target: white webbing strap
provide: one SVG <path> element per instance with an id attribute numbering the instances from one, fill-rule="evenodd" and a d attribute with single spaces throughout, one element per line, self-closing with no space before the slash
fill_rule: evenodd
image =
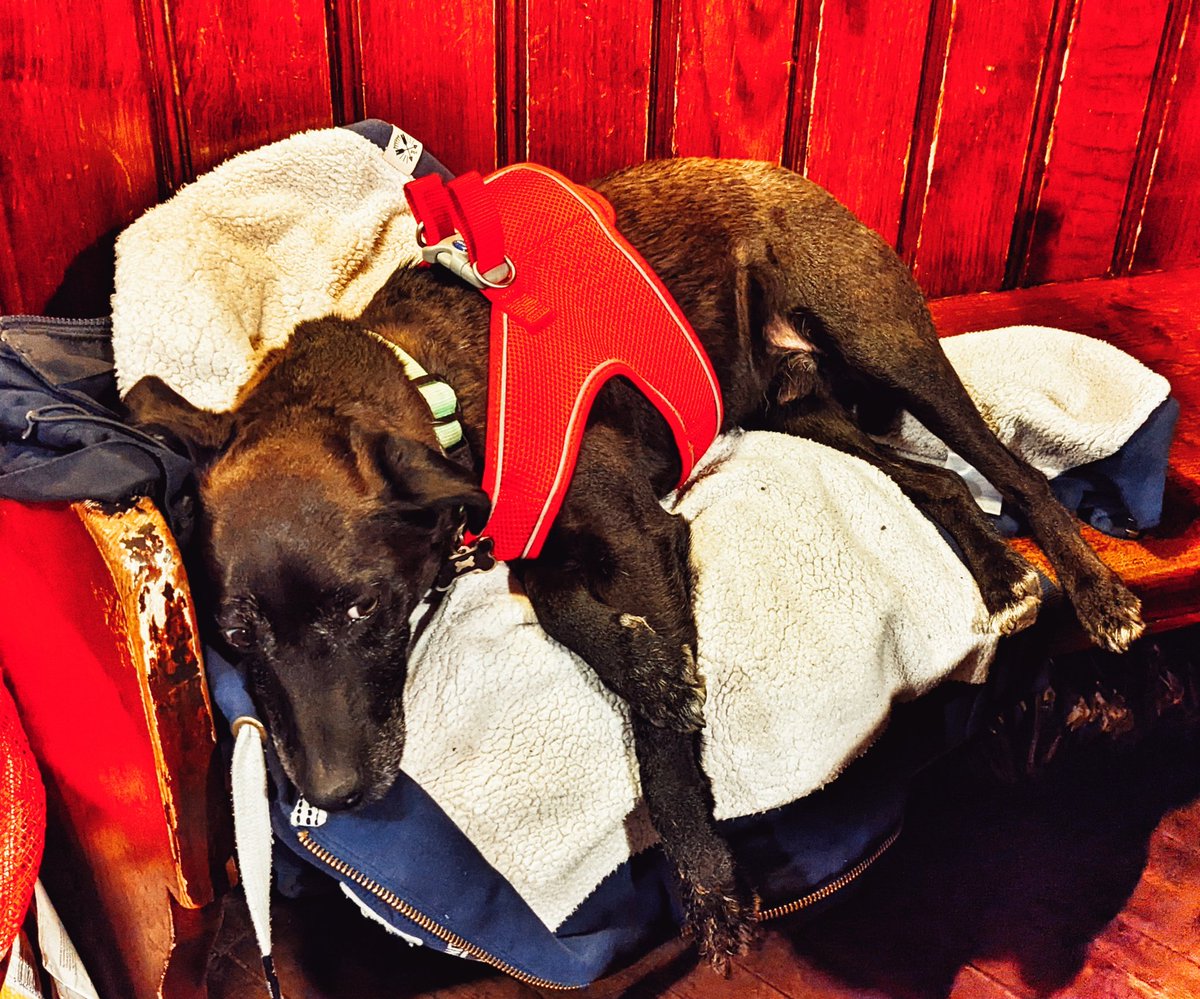
<path id="1" fill-rule="evenodd" d="M 235 720 L 231 727 L 235 737 L 232 759 L 231 776 L 235 842 L 238 867 L 252 924 L 262 957 L 267 986 L 272 999 L 280 999 L 280 988 L 273 964 L 270 919 L 270 901 L 273 837 L 270 819 L 264 741 L 267 734 L 258 719 L 244 716 Z"/>

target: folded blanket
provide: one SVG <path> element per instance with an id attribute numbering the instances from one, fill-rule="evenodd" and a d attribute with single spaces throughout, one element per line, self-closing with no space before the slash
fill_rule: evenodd
<path id="1" fill-rule="evenodd" d="M 329 315 L 358 316 L 397 266 L 419 260 L 414 220 L 403 193 L 421 155 L 421 145 L 397 130 L 403 141 L 381 146 L 349 129 L 326 129 L 302 133 L 229 159 L 138 219 L 118 238 L 113 309 L 113 349 L 119 390 L 123 396 L 142 376 L 156 374 L 197 407 L 226 411 L 265 353 L 286 343 L 297 322 Z"/>
<path id="2" fill-rule="evenodd" d="M 963 334 L 941 340 L 943 348 L 986 421 L 999 439 L 1050 478 L 1114 454 L 1169 395 L 1169 383 L 1132 357 L 1106 342 L 1059 329 L 1040 326 L 1018 326 Z M 907 413 L 890 443 L 909 454 L 943 464 L 949 457 L 947 446 Z"/>
<path id="3" fill-rule="evenodd" d="M 808 794 L 834 778 L 878 737 L 894 700 L 915 697 L 948 678 L 981 682 L 997 643 L 973 580 L 933 525 L 873 466 L 809 441 L 756 431 L 718 439 L 685 489 L 664 504 L 691 521 L 700 666 L 709 684 L 702 761 L 712 780 L 718 819 L 766 811 Z M 655 838 L 642 811 L 626 710 L 581 661 L 542 632 L 528 602 L 503 568 L 459 581 L 415 650 L 405 695 L 409 734 L 404 766 L 551 928 L 560 924 L 610 871 Z M 1166 381 L 1114 347 L 1065 331 L 1023 326 L 947 340 L 948 353 L 992 424 L 1015 452 L 1052 468 L 1104 459 L 1119 450 L 1169 395 Z M 938 457 L 923 429 L 910 420 L 898 442 Z M 998 357 L 1028 361 L 1007 365 L 1008 379 L 994 376 Z"/>
<path id="4" fill-rule="evenodd" d="M 997 643 L 971 577 L 930 522 L 876 468 L 816 444 L 765 432 L 718 439 L 685 489 L 665 504 L 692 522 L 700 664 L 710 691 L 702 750 L 720 818 L 771 810 L 830 782 L 879 735 L 894 699 L 914 697 L 947 678 L 981 681 Z M 459 580 L 414 651 L 407 690 L 406 768 L 549 927 L 559 926 L 608 873 L 655 838 L 642 809 L 626 709 L 580 660 L 546 636 L 505 568 Z M 332 310 L 353 316 L 412 249 L 412 231 L 394 171 L 366 141 L 337 131 L 301 135 L 231 161 L 134 225 L 119 245 L 114 343 L 122 388 L 153 372 L 201 406 L 226 408 L 265 350 L 284 342 L 294 323 Z M 988 420 L 1014 450 L 1051 472 L 1114 456 L 1167 397 L 1167 382 L 1111 347 L 1062 331 L 1024 326 L 950 339 L 946 349 Z M 939 462 L 950 458 L 909 423 L 903 445 Z"/>

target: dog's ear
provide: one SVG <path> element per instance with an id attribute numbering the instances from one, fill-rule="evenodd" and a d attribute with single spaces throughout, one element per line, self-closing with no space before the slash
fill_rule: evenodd
<path id="1" fill-rule="evenodd" d="M 465 514 L 467 530 L 478 533 L 486 525 L 492 505 L 486 494 L 463 468 L 423 443 L 399 436 L 386 435 L 379 446 L 380 464 L 394 491 L 397 505 L 402 512 L 418 515 L 425 511 L 437 512 L 460 507 Z"/>
<path id="2" fill-rule="evenodd" d="M 231 412 L 216 413 L 196 407 L 156 376 L 146 376 L 139 380 L 126 395 L 123 401 L 133 420 L 140 428 L 178 442 L 196 465 L 203 466 L 209 463 L 228 441 L 232 431 L 234 418 Z"/>

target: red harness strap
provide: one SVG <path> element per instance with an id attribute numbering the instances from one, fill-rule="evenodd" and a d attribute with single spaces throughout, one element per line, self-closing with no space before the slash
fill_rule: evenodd
<path id="1" fill-rule="evenodd" d="M 660 411 L 671 427 L 682 462 L 681 485 L 722 426 L 720 387 L 706 353 L 685 317 L 652 269 L 614 227 L 615 212 L 605 199 L 545 168 L 527 164 L 504 168 L 482 181 L 476 173 L 459 177 L 439 199 L 436 178 L 422 178 L 418 196 L 410 199 L 419 222 L 427 223 L 422 211 L 445 212 L 448 201 L 473 263 L 485 280 L 498 284 L 509 278 L 507 259 L 516 271 L 504 288 L 482 288 L 493 304 L 490 339 L 489 406 L 483 488 L 493 502 L 492 514 L 483 534 L 492 538 L 497 559 L 536 558 L 560 509 L 573 472 L 589 411 L 597 393 L 609 379 L 620 374 L 632 381 Z"/>

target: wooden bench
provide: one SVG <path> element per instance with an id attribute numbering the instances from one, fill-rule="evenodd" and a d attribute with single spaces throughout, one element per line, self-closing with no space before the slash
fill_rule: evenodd
<path id="1" fill-rule="evenodd" d="M 1172 450 L 1162 526 L 1148 536 L 1136 541 L 1117 540 L 1085 526 L 1083 533 L 1100 554 L 1144 600 L 1144 614 L 1151 631 L 1161 631 L 1200 621 L 1200 342 L 1200 315 L 1195 304 L 1200 290 L 1200 268 L 1131 278 L 1099 279 L 1004 292 L 947 298 L 933 303 L 933 315 L 943 336 L 977 329 L 1022 324 L 1055 326 L 1094 336 L 1115 344 L 1168 379 L 1182 409 Z M 1078 645 L 1082 637 L 1063 615 L 1051 613 L 1045 623 L 1055 629 L 1054 641 L 1060 646 Z M 1044 570 L 1048 569 L 1044 557 L 1028 539 L 1017 539 L 1016 546 Z"/>
<path id="2" fill-rule="evenodd" d="M 44 874 L 73 935 L 105 996 L 202 996 L 205 950 L 214 928 L 227 857 L 229 825 L 191 603 L 178 553 L 158 513 L 147 502 L 120 514 L 105 514 L 87 505 L 35 508 L 0 501 L 0 550 L 6 553 L 0 580 L 0 656 L 46 775 L 53 825 Z M 1200 621 L 1200 321 L 1190 305 L 1200 296 L 1200 269 L 1123 279 L 1097 280 L 940 300 L 932 309 L 943 334 L 1020 323 L 1060 326 L 1112 341 L 1170 379 L 1183 410 L 1172 456 L 1163 527 L 1140 541 L 1119 541 L 1084 528 L 1090 541 L 1142 597 L 1151 630 L 1164 630 Z M 1046 640 L 1062 646 L 1081 643 L 1078 629 L 1061 613 L 1047 615 Z M 1033 545 L 1019 540 L 1022 551 L 1044 564 Z"/>

